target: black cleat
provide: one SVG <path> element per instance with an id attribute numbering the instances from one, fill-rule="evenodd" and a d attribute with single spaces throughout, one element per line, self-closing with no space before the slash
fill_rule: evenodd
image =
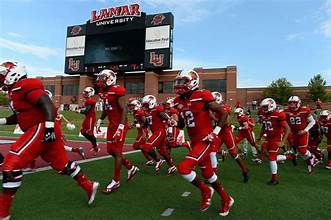
<path id="1" fill-rule="evenodd" d="M 243 182 L 246 183 L 248 182 L 249 178 L 248 172 L 244 172 L 243 174 L 242 172 L 243 178 Z"/>
<path id="2" fill-rule="evenodd" d="M 269 185 L 278 185 L 279 183 L 279 181 L 277 180 L 271 180 L 266 183 Z"/>

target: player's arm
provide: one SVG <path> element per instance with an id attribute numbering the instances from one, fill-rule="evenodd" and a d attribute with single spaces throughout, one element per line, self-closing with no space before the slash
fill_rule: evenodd
<path id="1" fill-rule="evenodd" d="M 100 117 L 97 121 L 95 126 L 98 132 L 99 130 L 100 132 L 100 128 L 102 124 L 104 119 L 105 119 L 107 115 L 107 110 L 106 112 L 105 106 L 103 110 L 101 113 Z"/>
<path id="2" fill-rule="evenodd" d="M 0 125 L 13 125 L 18 123 L 16 114 L 14 114 L 10 116 L 5 118 L 0 118 Z"/>
<path id="3" fill-rule="evenodd" d="M 118 98 L 118 104 L 119 108 L 122 112 L 120 122 L 117 129 L 112 138 L 114 141 L 115 142 L 119 142 L 123 140 L 124 136 L 124 132 L 127 115 L 126 101 L 125 96 L 121 96 L 119 97 Z"/>
<path id="4" fill-rule="evenodd" d="M 245 121 L 244 123 L 243 121 L 243 126 L 239 127 L 239 130 L 247 130 L 249 127 L 249 125 L 247 121 Z"/>
<path id="5" fill-rule="evenodd" d="M 79 109 L 78 108 L 78 113 L 82 114 L 86 114 L 85 115 L 89 112 L 90 108 L 91 110 L 93 106 L 91 105 L 87 105 L 83 107 Z"/>
<path id="6" fill-rule="evenodd" d="M 45 117 L 45 132 L 44 137 L 42 142 L 45 143 L 54 142 L 56 137 L 55 138 L 54 123 L 56 115 L 56 110 L 52 101 L 48 95 L 46 94 L 42 94 L 36 103 L 36 105 L 42 109 L 44 113 Z"/>
<path id="7" fill-rule="evenodd" d="M 308 133 L 311 128 L 315 125 L 315 120 L 311 114 L 310 113 L 307 117 L 307 121 L 308 123 L 306 127 L 307 128 L 303 128 L 305 129 L 299 131 L 298 133 L 299 135 L 301 134 Z"/>
<path id="8" fill-rule="evenodd" d="M 289 133 L 290 135 L 291 130 L 287 122 L 286 121 L 282 121 L 281 124 L 282 128 L 283 127 L 285 131 L 285 133 L 281 141 L 282 142 L 277 142 L 277 144 L 280 148 L 281 147 L 286 143 L 284 142 L 288 139 Z"/>
<path id="9" fill-rule="evenodd" d="M 232 125 L 231 124 L 229 112 L 223 111 L 223 106 L 225 105 L 218 104 L 215 102 L 210 102 L 208 103 L 207 103 L 206 107 L 213 112 L 220 112 L 221 114 L 221 116 L 218 121 L 218 126 L 222 128 L 223 127 L 227 125 L 228 126 Z"/>

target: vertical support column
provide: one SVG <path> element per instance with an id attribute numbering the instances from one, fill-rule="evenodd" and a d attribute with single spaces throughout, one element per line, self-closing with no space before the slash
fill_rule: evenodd
<path id="1" fill-rule="evenodd" d="M 145 72 L 144 93 L 144 95 L 154 95 L 158 100 L 158 84 L 159 76 L 155 72 L 149 71 L 150 72 Z"/>
<path id="2" fill-rule="evenodd" d="M 56 107 L 59 107 L 62 102 L 62 94 L 63 90 L 62 85 L 62 76 L 59 76 L 59 75 L 55 77 L 55 81 L 54 85 L 55 85 L 54 103 Z"/>
<path id="3" fill-rule="evenodd" d="M 237 67 L 235 66 L 227 66 L 226 71 L 226 84 L 227 88 L 226 89 L 226 101 L 229 105 L 234 106 L 237 100 Z"/>

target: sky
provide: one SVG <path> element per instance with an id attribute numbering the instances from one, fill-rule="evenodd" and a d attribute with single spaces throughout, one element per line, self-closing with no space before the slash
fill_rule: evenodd
<path id="1" fill-rule="evenodd" d="M 0 61 L 7 60 L 12 60 L 25 64 L 30 76 L 45 76 L 62 75 L 64 70 L 65 39 L 67 26 L 85 23 L 90 17 L 91 10 L 124 5 L 130 3 L 139 3 L 142 11 L 151 14 L 162 12 L 172 12 L 175 18 L 174 37 L 174 69 L 185 69 L 197 67 L 211 68 L 236 65 L 238 72 L 237 80 L 238 87 L 261 87 L 269 85 L 271 81 L 284 76 L 295 86 L 306 86 L 310 78 L 319 73 L 327 80 L 327 84 L 331 86 L 331 0 L 139 0 L 134 1 L 106 0 L 0 0 Z"/>

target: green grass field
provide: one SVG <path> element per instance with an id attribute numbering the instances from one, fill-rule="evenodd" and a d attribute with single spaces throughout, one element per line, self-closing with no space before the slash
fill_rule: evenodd
<path id="1" fill-rule="evenodd" d="M 127 173 L 124 169 L 122 173 L 122 184 L 119 190 L 109 195 L 102 194 L 99 190 L 94 206 L 90 207 L 86 206 L 86 195 L 69 177 L 56 175 L 53 171 L 46 171 L 25 176 L 22 186 L 17 195 L 13 210 L 13 219 L 151 219 L 217 219 L 222 218 L 217 214 L 220 207 L 220 201 L 218 195 L 214 194 L 213 203 L 208 211 L 201 213 L 199 209 L 200 194 L 198 190 L 183 179 L 180 175 L 170 176 L 165 176 L 167 166 L 164 166 L 159 174 L 155 174 L 153 168 L 145 166 L 143 157 L 139 152 L 126 156 L 141 168 L 134 180 L 126 185 L 125 180 Z M 330 186 L 330 171 L 318 167 L 314 176 L 307 176 L 303 161 L 299 160 L 299 166 L 295 167 L 290 163 L 279 166 L 280 184 L 276 186 L 270 186 L 265 183 L 270 177 L 269 164 L 265 163 L 258 166 L 251 163 L 248 158 L 245 160 L 250 170 L 250 180 L 247 184 L 243 184 L 239 168 L 230 156 L 219 167 L 219 175 L 227 192 L 234 197 L 235 203 L 227 219 L 329 219 L 331 191 Z M 99 181 L 102 189 L 112 177 L 113 165 L 113 158 L 83 164 L 82 168 L 92 178 Z M 186 149 L 175 149 L 173 153 L 176 164 L 184 157 Z M 168 208 L 176 209 L 170 217 L 161 217 L 161 213 Z M 182 192 L 192 192 L 188 197 L 181 197 Z"/>

